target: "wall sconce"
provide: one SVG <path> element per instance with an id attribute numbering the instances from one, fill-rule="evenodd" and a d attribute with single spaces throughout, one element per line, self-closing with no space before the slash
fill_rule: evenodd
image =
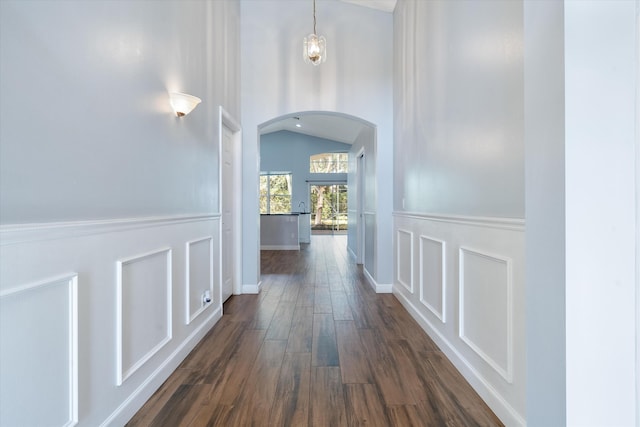
<path id="1" fill-rule="evenodd" d="M 201 102 L 200 98 L 187 94 L 173 92 L 175 93 L 170 93 L 170 102 L 172 107 L 174 111 L 178 117 L 182 117 L 188 114 Z"/>

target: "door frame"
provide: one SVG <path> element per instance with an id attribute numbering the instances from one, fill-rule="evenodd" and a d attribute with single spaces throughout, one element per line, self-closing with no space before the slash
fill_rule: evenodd
<path id="1" fill-rule="evenodd" d="M 365 165 L 366 160 L 364 146 L 356 153 L 356 191 L 357 203 L 356 222 L 357 245 L 356 262 L 358 264 L 364 264 L 365 256 L 365 227 L 364 220 L 365 190 Z"/>
<path id="2" fill-rule="evenodd" d="M 241 282 L 242 272 L 242 197 L 242 129 L 238 121 L 220 105 L 219 110 L 218 133 L 218 207 L 220 214 L 218 248 L 218 263 L 220 267 L 218 275 L 219 289 L 219 299 L 222 300 L 222 287 L 223 283 L 222 266 L 222 215 L 223 211 L 222 202 L 222 191 L 231 191 L 233 199 L 233 240 L 234 246 L 232 266 L 233 265 L 232 277 L 233 283 L 232 295 L 238 295 L 242 293 L 242 286 Z M 222 159 L 223 127 L 226 127 L 232 131 L 233 151 L 233 189 L 225 189 L 222 185 Z"/>
<path id="3" fill-rule="evenodd" d="M 348 179 L 342 180 L 335 180 L 327 179 L 325 180 L 321 179 L 317 180 L 307 179 L 306 182 L 307 186 L 308 210 L 309 212 L 313 212 L 311 209 L 312 204 L 311 199 L 311 186 L 323 186 L 344 185 L 347 189 L 347 197 L 350 197 L 351 191 L 349 190 L 349 186 Z M 348 204 L 347 206 L 347 215 L 348 213 Z"/>

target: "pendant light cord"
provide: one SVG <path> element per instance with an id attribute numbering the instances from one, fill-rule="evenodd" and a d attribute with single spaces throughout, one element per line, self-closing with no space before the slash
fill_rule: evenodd
<path id="1" fill-rule="evenodd" d="M 313 34 L 317 34 L 316 29 L 316 2 L 317 1 L 313 0 Z"/>

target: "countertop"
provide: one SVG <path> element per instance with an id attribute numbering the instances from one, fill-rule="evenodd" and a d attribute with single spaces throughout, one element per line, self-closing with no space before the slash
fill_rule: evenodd
<path id="1" fill-rule="evenodd" d="M 275 216 L 282 215 L 289 216 L 308 215 L 312 213 L 308 212 L 291 212 L 289 213 L 283 213 L 265 214 L 259 214 L 262 216 Z"/>

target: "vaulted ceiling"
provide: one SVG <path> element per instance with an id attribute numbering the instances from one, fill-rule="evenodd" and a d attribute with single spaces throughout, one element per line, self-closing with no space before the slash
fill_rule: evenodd
<path id="1" fill-rule="evenodd" d="M 293 117 L 287 116 L 266 125 L 261 128 L 260 133 L 265 134 L 285 130 L 345 143 L 353 143 L 364 126 L 361 122 L 331 113 L 313 112 L 302 112 Z M 343 2 L 379 10 L 390 13 L 394 10 L 397 0 L 339 0 Z"/>
<path id="2" fill-rule="evenodd" d="M 341 0 L 341 1 L 358 5 L 372 8 L 381 10 L 387 12 L 393 12 L 396 4 L 397 0 Z"/>

